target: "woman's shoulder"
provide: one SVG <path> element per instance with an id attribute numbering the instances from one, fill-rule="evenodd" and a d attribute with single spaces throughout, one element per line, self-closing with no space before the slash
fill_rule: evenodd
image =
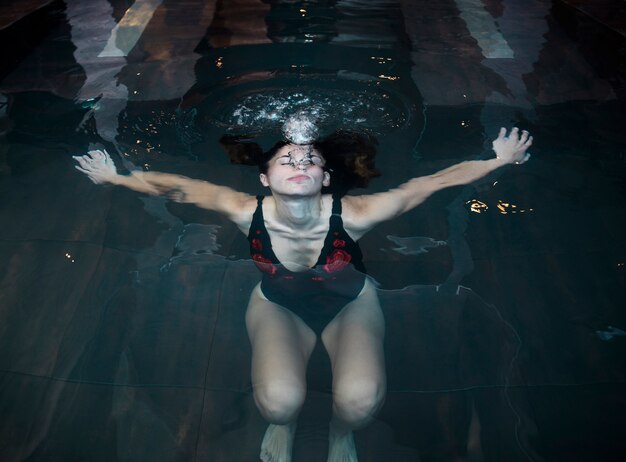
<path id="1" fill-rule="evenodd" d="M 341 212 L 344 228 L 355 241 L 359 239 L 369 228 L 367 224 L 367 195 L 346 195 L 341 198 L 342 212 Z"/>
<path id="2" fill-rule="evenodd" d="M 345 195 L 341 197 L 342 211 L 342 215 L 351 216 L 357 216 L 363 212 L 367 201 L 365 195 Z"/>
<path id="3" fill-rule="evenodd" d="M 233 198 L 233 202 L 230 204 L 229 209 L 224 211 L 232 222 L 234 222 L 245 234 L 250 226 L 255 211 L 257 207 L 257 197 L 249 194 L 241 193 L 237 198 Z"/>
<path id="4" fill-rule="evenodd" d="M 247 194 L 242 194 L 238 201 L 238 205 L 237 209 L 238 213 L 245 215 L 252 215 L 255 211 L 261 202 L 268 201 L 268 197 L 264 196 L 258 196 Z"/>

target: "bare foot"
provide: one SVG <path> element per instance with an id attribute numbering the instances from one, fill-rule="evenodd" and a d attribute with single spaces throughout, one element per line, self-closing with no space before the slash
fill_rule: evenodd
<path id="1" fill-rule="evenodd" d="M 261 446 L 260 459 L 264 462 L 291 462 L 293 441 L 296 425 L 295 423 L 284 425 L 278 425 L 270 424 L 267 429 Z"/>
<path id="2" fill-rule="evenodd" d="M 333 430 L 332 425 L 329 435 L 329 449 L 328 462 L 358 462 L 355 444 L 354 443 L 353 433 L 351 431 L 341 434 Z"/>

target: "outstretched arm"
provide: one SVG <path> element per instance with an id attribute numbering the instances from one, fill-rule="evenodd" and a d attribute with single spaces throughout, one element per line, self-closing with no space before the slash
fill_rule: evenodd
<path id="1" fill-rule="evenodd" d="M 155 172 L 134 171 L 127 175 L 118 174 L 114 162 L 106 151 L 90 151 L 86 156 L 73 156 L 79 164 L 74 167 L 88 176 L 91 181 L 97 184 L 112 184 L 126 187 L 132 190 L 147 194 L 164 196 L 177 202 L 194 204 L 199 207 L 219 212 L 224 214 L 237 224 L 245 228 L 249 212 L 252 196 L 232 189 L 228 187 L 216 185 L 205 181 L 193 179 L 180 175 Z"/>
<path id="2" fill-rule="evenodd" d="M 434 193 L 448 187 L 468 184 L 487 175 L 502 166 L 510 164 L 520 164 L 526 162 L 530 156 L 526 151 L 532 144 L 532 138 L 526 130 L 520 132 L 517 128 L 513 128 L 508 136 L 505 128 L 501 128 L 497 139 L 493 141 L 493 148 L 496 154 L 496 158 L 485 160 L 464 161 L 428 176 L 414 178 L 392 190 L 371 195 L 353 196 L 345 196 L 346 208 L 344 219 L 346 226 L 354 236 L 360 237 L 378 223 L 391 219 L 414 208 L 423 202 Z"/>

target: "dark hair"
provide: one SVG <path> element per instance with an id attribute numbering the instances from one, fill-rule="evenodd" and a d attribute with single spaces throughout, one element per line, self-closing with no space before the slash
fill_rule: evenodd
<path id="1" fill-rule="evenodd" d="M 326 138 L 314 142 L 313 147 L 319 151 L 326 161 L 324 169 L 331 174 L 331 185 L 323 190 L 330 193 L 343 195 L 353 188 L 366 187 L 372 178 L 380 176 L 380 172 L 375 166 L 374 159 L 376 155 L 378 142 L 374 137 L 366 133 L 347 130 L 337 130 Z M 257 143 L 247 141 L 252 137 L 224 135 L 220 138 L 220 142 L 223 146 L 232 163 L 244 165 L 257 165 L 261 173 L 266 173 L 269 166 L 269 162 L 280 148 L 289 143 L 281 140 L 265 153 Z"/>
<path id="2" fill-rule="evenodd" d="M 331 186 L 327 189 L 331 192 L 342 195 L 354 188 L 362 188 L 368 186 L 371 179 L 380 176 L 380 172 L 375 165 L 378 141 L 371 134 L 349 130 L 338 130 L 327 137 L 314 143 L 314 147 L 319 150 L 326 162 L 325 168 L 331 173 Z"/>
<path id="3" fill-rule="evenodd" d="M 257 165 L 261 173 L 267 173 L 268 162 L 281 147 L 288 143 L 282 141 L 278 143 L 268 151 L 264 153 L 259 144 L 247 140 L 254 138 L 250 136 L 241 136 L 223 135 L 219 141 L 222 145 L 230 159 L 231 163 L 243 165 Z"/>

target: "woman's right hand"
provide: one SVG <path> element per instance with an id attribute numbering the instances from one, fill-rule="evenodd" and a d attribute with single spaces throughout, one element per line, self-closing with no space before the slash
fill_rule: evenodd
<path id="1" fill-rule="evenodd" d="M 114 163 L 107 151 L 95 150 L 93 151 L 89 151 L 87 155 L 79 156 L 72 156 L 80 164 L 75 166 L 76 169 L 86 174 L 91 181 L 97 184 L 101 184 L 111 182 L 118 174 Z"/>

